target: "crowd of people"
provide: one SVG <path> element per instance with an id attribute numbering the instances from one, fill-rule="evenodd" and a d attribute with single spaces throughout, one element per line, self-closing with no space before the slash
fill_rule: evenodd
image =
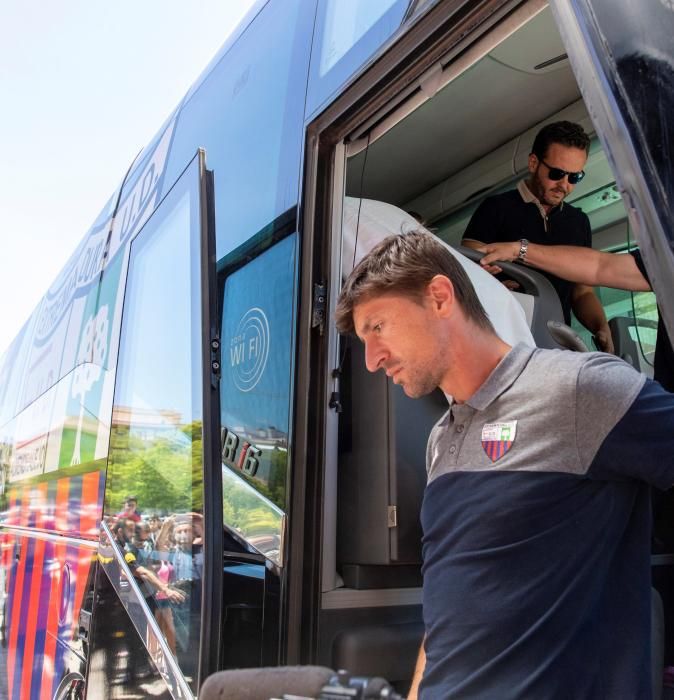
<path id="1" fill-rule="evenodd" d="M 171 651 L 175 654 L 190 654 L 189 649 L 198 626 L 203 562 L 202 542 L 203 534 L 203 515 L 193 512 L 162 515 L 154 512 L 145 516 L 138 508 L 136 496 L 128 496 L 121 511 L 109 520 L 109 526 L 115 541 L 150 607 Z"/>

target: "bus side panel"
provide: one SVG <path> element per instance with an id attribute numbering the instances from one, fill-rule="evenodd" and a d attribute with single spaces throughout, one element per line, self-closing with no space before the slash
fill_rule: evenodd
<path id="1" fill-rule="evenodd" d="M 25 527 L 45 532 L 63 528 L 67 532 L 77 532 L 91 541 L 80 545 L 35 537 L 11 534 L 4 535 L 0 573 L 2 605 L 0 661 L 0 696 L 11 698 L 51 698 L 62 677 L 73 670 L 82 671 L 86 655 L 83 641 L 79 637 L 79 615 L 87 592 L 92 560 L 95 555 L 95 537 L 97 533 L 97 516 L 102 506 L 104 470 L 96 470 L 84 474 L 41 483 L 9 491 L 6 525 Z"/>

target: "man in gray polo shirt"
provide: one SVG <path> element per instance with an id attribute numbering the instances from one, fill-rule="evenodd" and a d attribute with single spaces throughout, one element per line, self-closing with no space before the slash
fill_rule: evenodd
<path id="1" fill-rule="evenodd" d="M 362 260 L 347 279 L 337 304 L 336 321 L 340 332 L 355 332 L 365 345 L 366 366 L 372 371 L 381 369 L 411 397 L 419 397 L 439 386 L 450 399 L 450 408 L 433 429 L 427 448 L 428 483 L 422 508 L 425 639 L 419 662 L 421 698 L 537 698 L 650 698 L 650 485 L 665 489 L 674 483 L 674 397 L 617 358 L 606 354 L 542 350 L 519 345 L 511 347 L 497 337 L 462 268 L 434 237 L 420 232 L 386 238 Z"/>

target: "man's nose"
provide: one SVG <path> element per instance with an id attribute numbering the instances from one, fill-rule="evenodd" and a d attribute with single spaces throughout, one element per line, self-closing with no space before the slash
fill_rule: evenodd
<path id="1" fill-rule="evenodd" d="M 572 190 L 574 186 L 569 182 L 568 178 L 568 174 L 565 174 L 563 178 L 559 181 L 559 183 L 564 191 L 568 193 Z"/>
<path id="2" fill-rule="evenodd" d="M 365 346 L 365 361 L 367 369 L 371 372 L 376 372 L 381 366 L 386 357 L 386 351 L 381 345 L 381 344 L 375 341 L 366 341 Z"/>

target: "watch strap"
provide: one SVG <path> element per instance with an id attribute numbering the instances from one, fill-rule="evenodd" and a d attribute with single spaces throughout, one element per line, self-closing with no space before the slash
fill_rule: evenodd
<path id="1" fill-rule="evenodd" d="M 516 260 L 524 262 L 527 254 L 529 242 L 527 239 L 523 238 L 519 240 L 520 246 L 518 255 Z"/>

